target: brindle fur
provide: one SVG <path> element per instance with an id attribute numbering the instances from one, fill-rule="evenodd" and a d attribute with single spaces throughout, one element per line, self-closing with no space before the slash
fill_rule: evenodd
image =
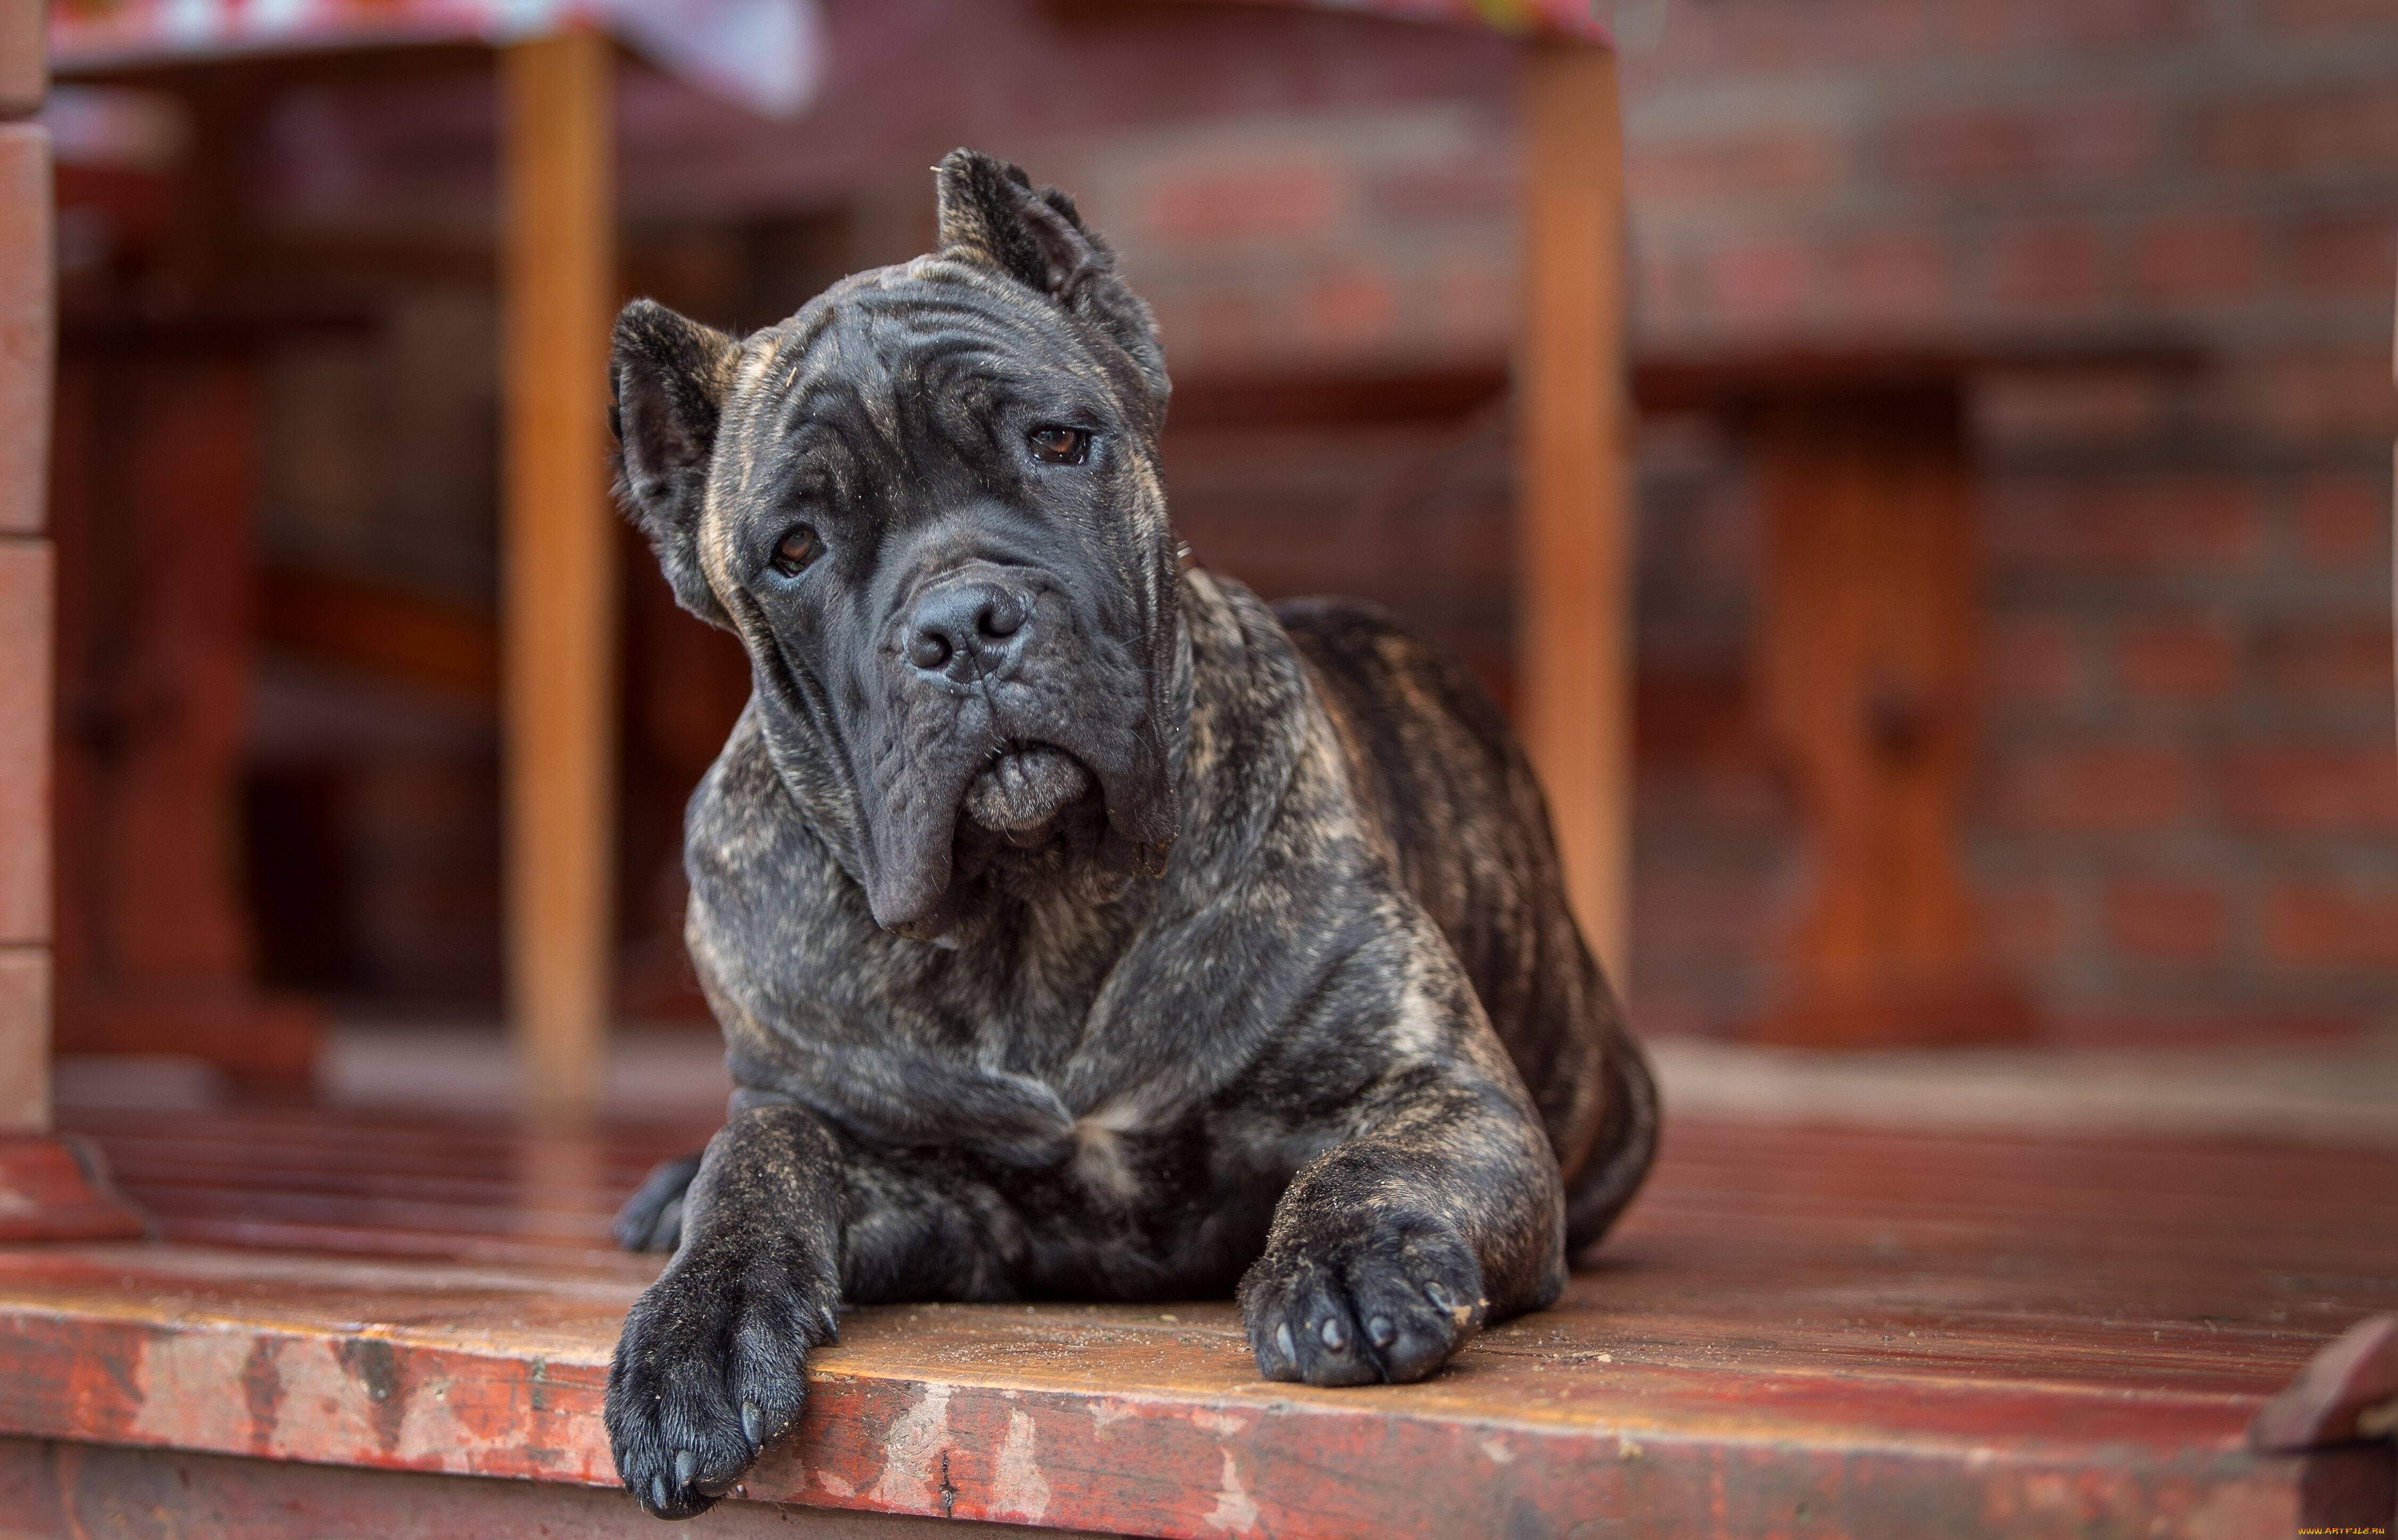
<path id="1" fill-rule="evenodd" d="M 1148 315 L 1064 196 L 963 150 L 940 167 L 941 250 L 841 283 L 784 323 L 739 343 L 640 302 L 618 320 L 615 366 L 627 502 L 687 608 L 740 634 L 754 662 L 754 696 L 687 814 L 688 948 L 729 1044 L 734 1108 L 696 1167 L 667 1168 L 626 1209 L 624 1235 L 676 1254 L 629 1315 L 611 1372 L 606 1415 L 623 1479 L 652 1513 L 681 1517 L 707 1507 L 800 1412 L 805 1351 L 834 1337 L 842 1300 L 1238 1297 L 1260 1373 L 1330 1385 L 1424 1376 L 1487 1322 L 1543 1305 L 1638 1186 L 1656 1130 L 1649 1075 L 1566 906 L 1540 790 L 1501 717 L 1455 660 L 1392 617 L 1348 601 L 1267 608 L 1234 582 L 1179 568 L 1155 459 L 1168 385 Z M 935 598 L 971 582 L 1022 595 L 1023 627 L 955 679 L 904 655 Z M 1006 752 L 1048 776 L 1014 840 L 977 822 Z M 1061 423 L 1091 432 L 1085 464 L 1039 463 L 1025 436 Z M 799 521 L 818 529 L 826 554 L 794 578 L 769 566 L 778 540 Z"/>

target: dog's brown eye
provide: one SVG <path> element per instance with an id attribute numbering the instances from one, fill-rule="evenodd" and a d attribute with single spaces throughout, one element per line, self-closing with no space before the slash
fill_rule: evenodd
<path id="1" fill-rule="evenodd" d="M 802 524 L 795 527 L 784 535 L 777 547 L 772 563 L 777 571 L 787 576 L 795 575 L 815 561 L 821 553 L 822 547 L 815 531 L 810 526 Z"/>
<path id="2" fill-rule="evenodd" d="M 1035 454 L 1045 463 L 1079 465 L 1086 459 L 1090 435 L 1082 430 L 1060 426 L 1045 426 L 1033 430 L 1029 437 Z"/>

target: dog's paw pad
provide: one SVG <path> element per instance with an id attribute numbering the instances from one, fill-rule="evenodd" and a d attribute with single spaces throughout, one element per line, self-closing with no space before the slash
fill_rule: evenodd
<path id="1" fill-rule="evenodd" d="M 1443 1226 L 1403 1230 L 1282 1237 L 1244 1280 L 1240 1297 L 1259 1371 L 1269 1379 L 1332 1385 L 1419 1379 L 1440 1366 L 1479 1329 L 1488 1313 L 1477 1262 L 1462 1239 Z"/>

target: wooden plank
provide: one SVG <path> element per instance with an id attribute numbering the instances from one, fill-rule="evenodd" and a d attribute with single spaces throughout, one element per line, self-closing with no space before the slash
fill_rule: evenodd
<path id="1" fill-rule="evenodd" d="M 932 1516 L 1111 1528 L 1141 1534 L 1556 1533 L 1605 1518 L 1659 1534 L 1748 1534 L 1787 1528 L 1806 1509 L 1830 1533 L 1976 1533 L 2001 1520 L 2015 1533 L 2160 1535 L 2290 1532 L 2302 1513 L 2306 1463 L 2246 1452 L 2241 1429 L 2287 1364 L 2242 1362 L 2178 1385 L 2162 1377 L 1992 1379 L 1935 1351 L 1897 1366 L 1847 1331 L 1852 1352 L 1825 1353 L 1823 1331 L 1787 1342 L 1766 1322 L 1679 1345 L 1659 1342 L 1605 1277 L 1580 1280 L 1562 1309 L 1495 1330 L 1453 1370 L 1426 1385 L 1328 1391 L 1259 1383 L 1229 1304 L 1166 1309 L 930 1306 L 852 1312 L 840 1346 L 818 1355 L 802 1425 L 746 1483 L 749 1497 Z M 0 1255 L 0 1337 L 13 1371 L 0 1390 L 0 1431 L 103 1443 L 607 1486 L 613 1477 L 599 1412 L 614 1324 L 636 1285 L 488 1271 L 468 1274 L 130 1249 Z M 1829 1313 L 1853 1290 L 1828 1278 L 1795 1303 Z"/>
<path id="2" fill-rule="evenodd" d="M 60 1053 L 175 1053 L 204 1058 L 244 1078 L 305 1087 L 316 1051 L 321 1013 L 314 1005 L 256 988 L 249 916 L 236 884 L 237 816 L 251 691 L 252 574 L 247 554 L 257 489 L 258 339 L 221 334 L 126 340 L 101 349 L 69 344 L 61 357 L 50 506 L 57 561 L 56 667 L 60 698 L 76 703 L 55 746 L 55 1043 Z M 174 584 L 156 584 L 124 550 L 173 547 L 182 553 Z"/>
<path id="3" fill-rule="evenodd" d="M 1778 996 L 1746 1033 L 1755 1039 L 1802 1046 L 1864 1047 L 2008 1041 L 2030 1035 L 2025 996 L 2000 975 L 1984 923 L 1963 878 L 1959 834 L 1977 721 L 1974 682 L 1979 667 L 1977 560 L 1961 383 L 1953 380 L 1899 389 L 1818 390 L 1763 407 L 1754 435 L 1765 486 L 1765 573 L 1753 665 L 1766 729 L 1792 774 L 1805 849 L 1806 887 L 1781 947 Z"/>
<path id="4" fill-rule="evenodd" d="M 1523 227 L 1525 275 L 1517 355 L 1520 529 L 1518 723 L 1546 790 L 1569 896 L 1582 927 L 1621 991 L 1628 979 L 1631 764 L 1632 529 L 1625 460 L 1627 424 L 1623 357 L 1623 235 L 1622 143 L 1615 59 L 1605 49 L 1544 43 L 1527 48 L 1522 89 L 1526 173 Z"/>
<path id="5" fill-rule="evenodd" d="M 665 1530 L 623 1493 L 558 1485 L 336 1467 L 156 1451 L 0 1438 L 0 1505 L 7 1506 L 11 1540 L 75 1540 L 162 1533 L 149 1527 L 125 1527 L 127 1515 L 198 1523 L 196 1530 L 168 1526 L 163 1533 L 239 1536 L 241 1540 L 652 1540 L 686 1532 Z M 734 1505 L 708 1516 L 699 1531 L 716 1540 L 956 1540 L 956 1527 L 935 1520 L 759 1503 Z"/>
<path id="6" fill-rule="evenodd" d="M 2387 1492 L 2386 1474 L 2254 1454 L 2242 1442 L 2247 1420 L 2318 1348 L 2364 1314 L 2398 1307 L 2398 1153 L 2198 1142 L 1929 1136 L 1682 1122 L 1670 1126 L 1655 1175 L 1594 1270 L 1576 1276 L 1559 1307 L 1490 1331 L 1450 1371 L 1421 1385 L 1328 1392 L 1257 1382 L 1232 1306 L 916 1305 L 849 1311 L 841 1345 L 817 1357 L 809 1414 L 747 1486 L 757 1499 L 1167 1534 L 1565 1533 L 1597 1520 L 1660 1535 L 2007 1533 L 2147 1536 L 2288 1533 L 2339 1492 Z M 594 1251 L 560 1231 L 589 1230 L 643 1162 L 684 1133 L 666 1127 L 578 1141 L 424 1118 L 411 1160 L 404 1116 L 261 1108 L 169 1114 L 81 1114 L 172 1237 L 295 1194 L 356 1190 L 455 1206 L 448 1255 L 518 1260 L 434 1266 L 168 1247 L 0 1254 L 0 1432 L 396 1468 L 608 1484 L 599 1399 L 618 1317 L 659 1263 Z M 440 1233 L 343 1229 L 340 1207 L 256 1223 L 289 1245 L 348 1250 L 443 1244 Z M 217 1166 L 196 1195 L 172 1181 L 181 1152 L 207 1148 Z"/>
<path id="7" fill-rule="evenodd" d="M 610 1004 L 616 544 L 607 503 L 607 344 L 615 291 L 612 45 L 600 34 L 577 32 L 504 48 L 503 300 L 505 416 L 502 680 L 505 750 L 507 967 L 511 1015 L 531 1104 L 551 1114 L 586 1115 L 599 1098 Z"/>

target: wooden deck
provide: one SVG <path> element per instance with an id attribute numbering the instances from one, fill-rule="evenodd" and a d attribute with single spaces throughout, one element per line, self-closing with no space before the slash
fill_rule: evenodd
<path id="1" fill-rule="evenodd" d="M 1657 1176 L 1619 1233 L 1556 1309 L 1490 1331 L 1447 1373 L 1418 1386 L 1322 1391 L 1258 1382 L 1231 1306 L 936 1305 L 855 1310 L 815 1367 L 815 1389 L 802 1427 L 702 1529 L 863 1523 L 769 1503 L 1161 1535 L 1869 1535 L 2274 1536 L 2335 1523 L 2379 1533 L 2393 1511 L 2389 1445 L 2297 1458 L 2250 1453 L 2241 1437 L 2249 1416 L 2318 1348 L 2367 1312 L 2398 1309 L 2398 1151 L 1870 1133 L 1683 1121 L 1671 1126 Z M 606 1250 L 607 1211 L 653 1158 L 691 1146 L 706 1127 L 617 1126 L 590 1140 L 515 1135 L 489 1121 L 258 1107 L 209 1113 L 77 1113 L 168 1244 L 0 1250 L 0 1490 L 38 1494 L 59 1534 L 123 1533 L 74 1515 L 113 1492 L 249 1492 L 251 1520 L 204 1533 L 337 1534 L 321 1512 L 416 1513 L 405 1533 L 472 1533 L 438 1514 L 478 1511 L 490 1533 L 650 1533 L 613 1483 L 599 1406 L 617 1319 L 656 1264 Z M 549 1487 L 385 1476 L 528 1477 Z"/>

